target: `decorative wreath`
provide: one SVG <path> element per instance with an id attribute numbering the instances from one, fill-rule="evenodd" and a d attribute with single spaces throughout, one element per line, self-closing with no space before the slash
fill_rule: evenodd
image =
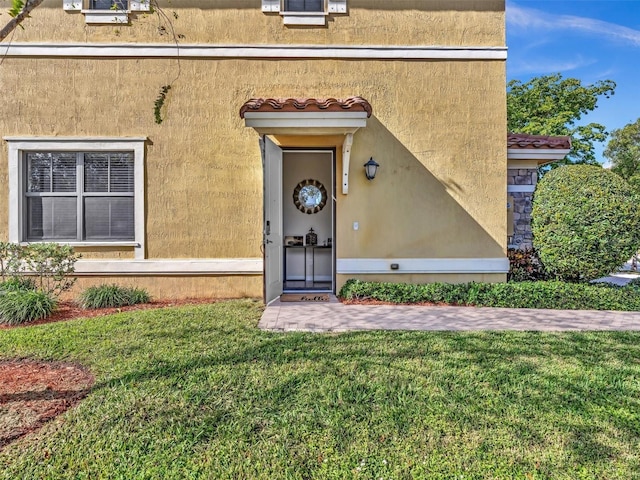
<path id="1" fill-rule="evenodd" d="M 320 212 L 326 204 L 327 200 L 327 191 L 322 183 L 313 179 L 306 179 L 297 184 L 293 193 L 293 198 L 295 206 L 302 212 L 308 214 L 314 214 Z"/>

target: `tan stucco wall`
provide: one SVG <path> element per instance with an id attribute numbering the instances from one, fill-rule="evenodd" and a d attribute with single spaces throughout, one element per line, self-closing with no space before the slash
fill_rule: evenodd
<path id="1" fill-rule="evenodd" d="M 179 71 L 176 59 L 86 59 L 6 58 L 0 70 L 0 136 L 148 136 L 145 160 L 146 253 L 148 258 L 253 258 L 262 256 L 262 164 L 257 134 L 240 119 L 238 111 L 243 102 L 252 97 L 346 97 L 360 94 L 372 104 L 374 113 L 367 128 L 356 133 L 352 152 L 349 196 L 337 191 L 336 249 L 340 258 L 492 258 L 504 256 L 506 239 L 506 106 L 504 61 L 441 61 L 189 59 L 180 60 L 180 75 L 167 98 L 164 124 L 154 124 L 153 105 L 161 86 L 171 81 Z M 228 7 L 198 10 L 177 9 L 190 32 L 184 42 L 382 44 L 504 45 L 504 1 L 398 1 L 398 11 L 385 7 L 388 2 L 350 1 L 351 15 L 334 18 L 326 29 L 287 29 L 278 18 L 260 13 L 258 1 L 237 1 L 240 11 L 230 9 L 231 2 L 208 2 Z M 58 6 L 35 12 L 25 31 L 16 31 L 15 41 L 164 41 L 142 24 L 156 20 L 144 19 L 129 26 L 86 26 L 80 15 L 64 13 Z M 0 146 L 0 238 L 7 239 L 7 144 Z M 284 146 L 336 146 L 338 177 L 342 172 L 341 138 L 282 138 L 277 139 Z M 262 283 L 251 276 L 246 285 L 222 288 L 223 296 L 260 296 Z M 131 248 L 83 250 L 85 258 L 131 258 Z M 382 165 L 375 181 L 366 181 L 361 165 L 372 156 Z M 181 284 L 202 293 L 210 287 L 209 276 Z M 145 280 L 156 292 L 171 292 L 153 278 Z M 353 231 L 353 221 L 359 222 L 360 230 Z"/>
<path id="2" fill-rule="evenodd" d="M 379 257 L 396 256 L 455 257 L 500 256 L 505 242 L 506 164 L 504 90 L 504 65 L 501 61 L 487 62 L 282 61 L 230 60 L 214 62 L 182 60 L 182 75 L 169 95 L 166 120 L 161 126 L 154 124 L 152 106 L 158 92 L 140 85 L 139 72 L 145 70 L 147 85 L 161 84 L 169 60 L 6 59 L 1 72 L 4 85 L 16 85 L 16 90 L 2 89 L 0 99 L 3 109 L 0 126 L 3 135 L 95 136 L 149 136 L 146 163 L 147 254 L 149 258 L 227 257 L 260 257 L 262 206 L 262 175 L 257 133 L 244 127 L 237 110 L 246 99 L 256 96 L 349 96 L 357 93 L 368 99 L 375 110 L 367 128 L 355 133 L 349 196 L 338 195 L 339 257 Z M 361 165 L 372 155 L 382 165 L 377 179 L 369 183 L 361 172 Z M 7 195 L 0 198 L 0 228 L 6 238 Z M 351 230 L 353 220 L 361 223 L 359 232 Z M 6 179 L 6 160 L 0 174 Z M 73 96 L 69 96 L 67 86 L 72 85 Z M 4 143 L 3 158 L 8 154 Z"/>
<path id="3" fill-rule="evenodd" d="M 505 0 L 349 0 L 349 15 L 331 15 L 325 28 L 298 28 L 285 26 L 279 14 L 262 14 L 260 0 L 181 0 L 168 2 L 160 0 L 160 5 L 171 18 L 176 33 L 183 36 L 182 43 L 262 44 L 407 45 L 500 46 L 505 44 L 504 14 Z M 132 14 L 132 25 L 86 25 L 82 13 L 62 11 L 61 0 L 48 0 L 33 12 L 24 30 L 16 30 L 13 40 L 17 42 L 27 41 L 98 42 L 146 42 L 173 43 L 171 35 L 158 35 L 158 16 L 140 13 Z M 178 18 L 173 18 L 172 12 L 177 12 Z"/>
<path id="4" fill-rule="evenodd" d="M 129 276 L 125 277 L 103 276 L 79 277 L 71 290 L 63 295 L 62 299 L 76 299 L 79 293 L 90 286 L 115 283 L 124 286 L 146 289 L 152 295 L 152 299 L 171 299 L 204 298 L 218 299 L 231 298 L 262 298 L 263 284 L 262 276 L 255 275 L 251 276 L 149 276 Z"/>

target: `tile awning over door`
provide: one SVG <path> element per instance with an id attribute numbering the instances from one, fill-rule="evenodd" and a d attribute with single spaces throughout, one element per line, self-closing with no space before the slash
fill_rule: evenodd
<path id="1" fill-rule="evenodd" d="M 244 103 L 240 110 L 240 117 L 244 119 L 246 127 L 253 127 L 259 134 L 312 135 L 329 135 L 354 133 L 357 129 L 366 127 L 367 119 L 372 115 L 372 108 L 368 101 L 361 97 L 355 96 L 344 99 L 289 98 L 285 99 L 266 98 L 257 98 L 251 99 Z"/>

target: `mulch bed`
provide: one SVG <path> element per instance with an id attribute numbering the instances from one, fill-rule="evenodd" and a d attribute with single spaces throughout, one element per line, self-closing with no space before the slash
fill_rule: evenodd
<path id="1" fill-rule="evenodd" d="M 206 299 L 184 299 L 180 300 L 159 300 L 148 303 L 116 308 L 84 309 L 78 306 L 75 302 L 69 301 L 59 303 L 55 312 L 50 316 L 36 321 L 18 325 L 6 325 L 0 324 L 0 330 L 16 328 L 27 328 L 31 326 L 44 324 L 79 318 L 98 317 L 128 311 L 153 309 L 192 304 L 207 304 L 214 303 L 220 300 Z"/>
<path id="2" fill-rule="evenodd" d="M 88 394 L 94 382 L 94 376 L 85 368 L 79 364 L 56 362 L 43 362 L 26 359 L 17 359 L 6 361 L 0 361 L 0 450 L 24 436 L 39 429 L 46 423 L 74 406 Z M 154 301 L 150 303 L 119 308 L 83 309 L 72 302 L 61 302 L 53 315 L 44 319 L 26 324 L 13 326 L 0 325 L 0 330 L 16 328 L 28 328 L 32 326 L 78 318 L 97 317 L 125 311 L 161 308 L 190 304 L 207 304 L 216 302 L 211 299 L 188 299 L 180 300 Z"/>
<path id="3" fill-rule="evenodd" d="M 49 421 L 75 405 L 88 394 L 95 378 L 84 368 L 78 364 L 55 362 L 39 362 L 27 360 L 0 361 L 0 450 L 12 442 L 27 434 L 36 430 Z"/>

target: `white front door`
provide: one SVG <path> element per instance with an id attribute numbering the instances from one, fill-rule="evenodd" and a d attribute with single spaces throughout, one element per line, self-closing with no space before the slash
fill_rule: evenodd
<path id="1" fill-rule="evenodd" d="M 269 303 L 281 295 L 283 290 L 283 255 L 282 232 L 282 179 L 283 151 L 265 135 L 263 144 L 264 152 L 264 235 L 265 302 Z"/>

